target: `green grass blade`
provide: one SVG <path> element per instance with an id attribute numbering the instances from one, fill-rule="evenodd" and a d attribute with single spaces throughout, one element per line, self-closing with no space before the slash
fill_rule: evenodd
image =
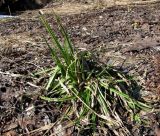
<path id="1" fill-rule="evenodd" d="M 48 83 L 46 87 L 46 90 L 48 90 L 52 88 L 53 88 L 53 84 L 56 77 L 60 70 L 59 66 L 58 68 L 57 66 L 54 70 L 52 75 L 49 79 Z"/>
<path id="2" fill-rule="evenodd" d="M 49 45 L 45 37 L 44 36 L 45 41 L 51 52 L 52 57 L 53 59 L 61 70 L 63 76 L 65 76 L 65 67 L 61 62 L 59 58 L 56 54 L 55 50 Z"/>
<path id="3" fill-rule="evenodd" d="M 49 24 L 45 19 L 43 16 L 43 14 L 40 18 L 46 29 L 50 35 L 51 37 L 51 39 L 54 45 L 55 44 L 57 46 L 62 56 L 65 61 L 66 64 L 69 65 L 67 59 L 68 58 L 67 55 L 62 46 L 60 43 L 60 42 L 57 37 L 56 35 Z"/>
<path id="4" fill-rule="evenodd" d="M 40 98 L 46 101 L 51 102 L 63 102 L 73 100 L 77 97 L 72 96 L 68 97 L 67 95 L 67 97 L 59 98 L 48 98 L 50 97 L 41 96 Z"/>
<path id="5" fill-rule="evenodd" d="M 109 124 L 114 124 L 113 120 L 109 118 L 108 117 L 108 116 L 102 114 L 102 115 L 99 114 L 95 111 L 88 105 L 84 102 L 85 101 L 81 99 L 78 95 L 78 94 L 75 93 L 75 90 L 77 93 L 77 90 L 74 89 L 74 92 L 73 89 L 72 90 L 70 90 L 72 94 L 82 102 L 89 110 L 99 117 L 107 121 L 108 121 Z M 69 89 L 60 81 L 61 86 L 62 84 L 63 89 L 65 89 L 67 93 L 68 91 L 69 93 Z"/>
<path id="6" fill-rule="evenodd" d="M 72 55 L 73 56 L 74 51 L 72 47 L 72 43 L 71 42 L 68 34 L 64 28 L 61 22 L 60 17 L 55 14 L 54 14 L 56 18 L 58 24 L 60 28 L 61 32 L 63 36 L 67 42 L 68 44 L 67 43 L 68 46 L 66 47 L 70 49 L 70 52 Z"/>
<path id="7" fill-rule="evenodd" d="M 53 71 L 55 69 L 53 68 L 45 68 L 47 69 L 43 69 L 34 73 L 31 73 L 32 76 L 38 76 L 44 74 L 46 74 Z"/>

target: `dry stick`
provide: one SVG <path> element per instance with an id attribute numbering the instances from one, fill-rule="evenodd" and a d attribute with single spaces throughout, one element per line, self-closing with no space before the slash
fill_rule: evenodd
<path id="1" fill-rule="evenodd" d="M 54 125 L 54 123 L 50 123 L 50 124 L 44 126 L 40 128 L 34 130 L 28 133 L 23 134 L 25 135 L 26 134 L 31 134 L 43 131 L 47 130 Z M 23 135 L 22 133 L 21 136 L 23 136 Z"/>
<path id="2" fill-rule="evenodd" d="M 7 75 L 13 77 L 23 77 L 23 75 L 10 73 L 8 72 L 4 72 L 0 71 L 0 74 Z"/>
<path id="3" fill-rule="evenodd" d="M 10 15 L 12 15 L 11 12 L 9 5 L 8 6 L 8 10 Z"/>
<path id="4" fill-rule="evenodd" d="M 40 88 L 40 87 L 32 83 L 28 82 L 26 83 L 31 86 L 36 88 Z"/>
<path id="5" fill-rule="evenodd" d="M 51 123 L 42 127 L 29 132 L 30 133 L 24 133 L 27 134 L 31 134 L 38 133 L 39 132 L 48 130 L 52 128 L 55 124 L 56 123 Z M 64 127 L 63 126 L 63 130 L 56 132 L 50 135 L 51 136 L 53 136 L 59 133 L 61 133 L 61 131 L 65 130 L 65 129 L 73 126 L 73 123 L 71 123 L 69 124 Z M 21 136 L 22 136 L 22 135 L 21 134 Z"/>

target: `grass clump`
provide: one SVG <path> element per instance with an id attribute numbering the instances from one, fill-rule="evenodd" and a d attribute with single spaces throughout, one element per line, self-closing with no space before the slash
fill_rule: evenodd
<path id="1" fill-rule="evenodd" d="M 68 34 L 62 25 L 59 17 L 55 15 L 55 16 L 59 30 L 63 38 L 63 42 L 58 39 L 56 34 L 46 20 L 42 14 L 41 19 L 46 29 L 51 37 L 53 47 L 46 41 L 47 44 L 51 52 L 52 57 L 56 64 L 56 65 L 51 72 L 49 72 L 50 77 L 48 83 L 46 87 L 47 92 L 45 96 L 41 96 L 41 98 L 50 102 L 54 102 L 58 103 L 63 110 L 64 106 L 66 110 L 64 119 L 71 121 L 79 128 L 79 132 L 81 132 L 89 127 L 89 133 L 91 134 L 98 133 L 103 131 L 103 134 L 108 133 L 107 130 L 118 136 L 122 134 L 123 135 L 128 135 L 130 133 L 124 124 L 125 117 L 132 121 L 138 118 L 138 122 L 139 120 L 137 112 L 138 110 L 150 108 L 139 101 L 135 99 L 134 94 L 138 88 L 135 81 L 130 77 L 109 66 L 99 66 L 92 59 L 90 54 L 86 51 L 76 51 L 73 47 L 70 39 Z"/>

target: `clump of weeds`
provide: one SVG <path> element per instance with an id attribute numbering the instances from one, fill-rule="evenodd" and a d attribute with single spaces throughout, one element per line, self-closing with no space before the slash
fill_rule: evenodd
<path id="1" fill-rule="evenodd" d="M 59 17 L 56 14 L 55 17 L 56 21 L 63 40 L 60 40 L 55 32 L 51 27 L 43 15 L 41 15 L 40 18 L 49 34 L 51 38 L 53 45 L 50 45 L 46 39 L 46 42 L 51 52 L 52 57 L 56 65 L 52 69 L 47 72 L 50 77 L 48 82 L 46 86 L 46 90 L 45 95 L 41 96 L 41 100 L 42 99 L 49 102 L 54 102 L 63 110 L 64 116 L 58 121 L 58 125 L 60 122 L 67 121 L 69 125 L 71 123 L 74 127 L 78 135 L 93 135 L 98 134 L 109 135 L 109 134 L 118 136 L 125 135 L 131 135 L 126 125 L 127 120 L 141 122 L 138 113 L 141 110 L 147 110 L 151 108 L 137 98 L 138 92 L 140 88 L 130 75 L 129 76 L 110 66 L 99 66 L 92 58 L 91 52 L 83 51 L 79 51 L 73 48 L 73 46 L 68 34 L 62 25 Z"/>

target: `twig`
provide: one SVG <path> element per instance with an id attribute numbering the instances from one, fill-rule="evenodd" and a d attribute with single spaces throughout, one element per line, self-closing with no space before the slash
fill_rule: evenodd
<path id="1" fill-rule="evenodd" d="M 31 86 L 36 88 L 40 88 L 40 87 L 32 83 L 28 82 L 26 83 Z"/>
<path id="2" fill-rule="evenodd" d="M 23 75 L 11 73 L 7 71 L 8 72 L 4 72 L 0 71 L 0 74 L 12 76 L 10 77 L 23 77 Z"/>

